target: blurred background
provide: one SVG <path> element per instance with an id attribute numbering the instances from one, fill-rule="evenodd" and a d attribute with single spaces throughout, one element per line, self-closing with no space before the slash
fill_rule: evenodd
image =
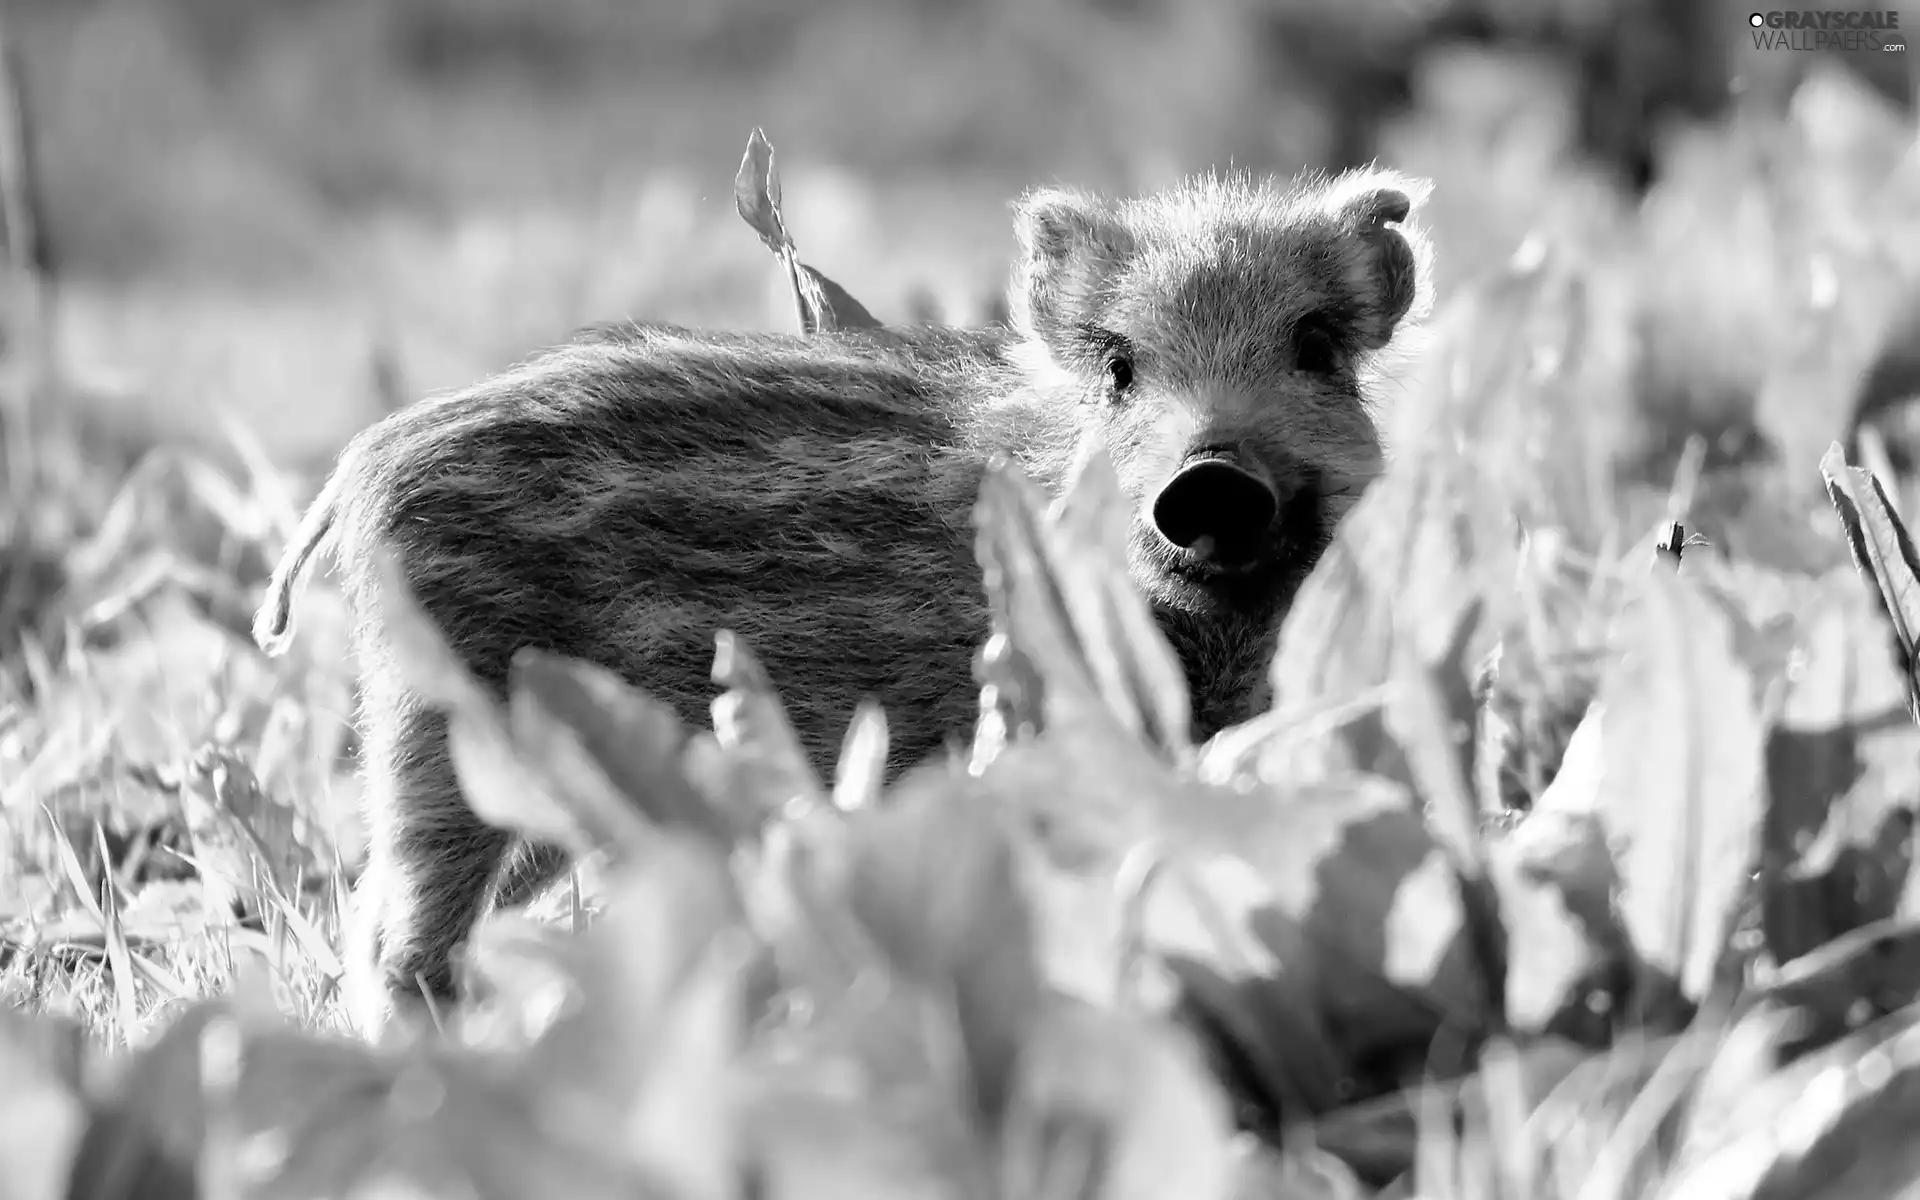
<path id="1" fill-rule="evenodd" d="M 1731 0 L 10 0 L 5 11 L 28 102 L 45 226 L 39 254 L 59 282 L 61 354 L 84 402 L 136 437 L 211 434 L 211 414 L 231 410 L 256 427 L 275 458 L 319 461 L 382 408 L 381 391 L 414 394 L 469 382 L 585 322 L 622 316 L 783 329 L 793 320 L 783 278 L 733 211 L 730 186 L 749 129 L 762 125 L 777 149 L 789 221 L 804 258 L 836 278 L 882 319 L 979 320 L 999 288 L 1011 242 L 1005 205 L 1019 189 L 1048 180 L 1135 191 L 1217 164 L 1284 172 L 1380 159 L 1435 178 L 1442 289 L 1504 256 L 1541 217 L 1579 205 L 1582 221 L 1631 201 L 1657 177 L 1667 131 L 1720 116 L 1730 107 L 1780 108 L 1810 67 L 1838 63 L 1891 104 L 1913 103 L 1913 56 L 1755 51 L 1745 9 Z"/>

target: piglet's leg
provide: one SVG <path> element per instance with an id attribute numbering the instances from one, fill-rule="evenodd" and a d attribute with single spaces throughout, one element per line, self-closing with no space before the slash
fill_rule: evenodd
<path id="1" fill-rule="evenodd" d="M 450 759 L 444 715 L 401 701 L 367 722 L 366 762 L 369 845 L 367 867 L 355 887 L 348 952 L 348 1002 L 361 1035 L 379 1041 L 390 1018 L 400 1017 L 413 1027 L 425 1020 L 428 999 L 443 1009 L 456 999 L 455 958 L 476 921 L 511 839 L 509 835 L 478 820 L 465 802 Z"/>

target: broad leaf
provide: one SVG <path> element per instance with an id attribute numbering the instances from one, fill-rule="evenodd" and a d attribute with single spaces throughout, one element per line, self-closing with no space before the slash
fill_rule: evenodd
<path id="1" fill-rule="evenodd" d="M 978 554 L 996 629 L 1006 634 L 1008 650 L 1030 665 L 1042 692 L 1043 719 L 1049 724 L 1080 724 L 1094 717 L 1083 707 L 1097 696 L 1119 728 L 1163 754 L 1180 755 L 1189 740 L 1188 694 L 1180 668 L 1127 570 L 1123 501 L 1105 446 L 1091 445 L 1055 511 L 1043 491 L 1009 461 L 994 463 L 983 481 L 975 515 Z"/>
<path id="2" fill-rule="evenodd" d="M 1402 790 L 1333 785 L 1307 796 L 1201 783 L 1140 742 L 1148 727 L 1123 662 L 1140 646 L 1164 653 L 1150 629 L 1129 643 L 1087 596 L 1103 576 L 1117 595 L 1129 591 L 1110 537 L 1104 574 L 1052 538 L 1038 491 L 1009 471 L 983 486 L 982 508 L 998 522 L 983 525 L 982 550 L 999 619 L 1040 683 L 1045 719 L 1038 738 L 1007 746 L 985 769 L 981 780 L 1036 826 L 1058 862 L 1097 863 L 1106 875 L 1142 843 L 1164 847 L 1174 876 L 1191 878 L 1192 888 L 1156 887 L 1146 909 L 1148 947 L 1178 978 L 1189 1017 L 1223 1043 L 1222 1054 L 1251 1065 L 1256 1103 L 1318 1110 L 1333 1102 L 1349 1054 L 1420 1053 L 1439 1025 L 1455 1018 L 1468 1030 L 1483 1025 L 1489 1007 L 1472 950 L 1464 944 L 1459 878 Z M 1270 1021 L 1308 1036 L 1271 1041 Z M 1103 644 L 1115 652 L 1100 664 Z"/>
<path id="3" fill-rule="evenodd" d="M 733 186 L 737 211 L 782 264 L 793 288 L 797 315 L 803 334 L 854 328 L 877 329 L 882 326 L 855 298 L 818 270 L 798 261 L 796 248 L 782 213 L 780 183 L 774 160 L 774 149 L 757 126 L 752 132 Z"/>
<path id="4" fill-rule="evenodd" d="M 1189 744 L 1189 694 L 1179 662 L 1158 631 L 1146 602 L 1128 571 L 1129 508 L 1107 447 L 1096 439 L 1083 445 L 1081 458 L 1060 499 L 1039 526 L 1042 558 L 1048 563 L 1088 666 L 1124 727 L 1157 750 L 1176 758 L 1183 756 Z M 1019 551 L 1007 528 L 999 544 L 1002 553 L 1015 556 Z"/>
<path id="5" fill-rule="evenodd" d="M 1289 1200 L 1371 1200 L 1374 1194 L 1343 1160 L 1313 1144 L 1279 1151 L 1248 1135 L 1239 1135 L 1232 1146 L 1232 1179 L 1226 1195 L 1233 1200 L 1269 1200 L 1273 1197 L 1285 1197 Z"/>
<path id="6" fill-rule="evenodd" d="M 1447 853 L 1456 879 L 1473 962 L 1482 975 L 1480 993 L 1490 1006 L 1489 1017 L 1493 1025 L 1503 1024 L 1508 950 L 1498 887 L 1492 879 L 1488 852 L 1481 835 L 1482 817 L 1472 788 L 1472 693 L 1464 660 L 1467 637 L 1479 608 L 1477 602 L 1466 613 L 1451 650 L 1438 668 L 1414 664 L 1412 656 L 1402 653 L 1396 677 L 1397 697 L 1388 707 L 1389 726 L 1404 750 L 1409 771 L 1424 798 L 1427 825 Z"/>
<path id="7" fill-rule="evenodd" d="M 950 997 L 962 1037 L 975 1099 L 987 1121 L 996 1124 L 1006 1103 L 1016 1058 L 1041 1006 L 1043 987 L 1036 955 L 1033 919 L 998 807 L 977 792 L 977 781 L 961 774 L 925 772 L 899 791 L 886 809 L 857 816 L 852 827 L 851 856 L 844 884 L 846 904 L 900 974 L 936 997 Z"/>
<path id="8" fill-rule="evenodd" d="M 848 831 L 837 813 L 822 811 L 769 825 L 744 867 L 743 897 L 752 915 L 752 927 L 768 942 L 785 985 L 814 1006 L 845 995 L 865 973 L 882 967 L 880 954 L 853 916 L 837 900 L 849 856 Z"/>
<path id="9" fill-rule="evenodd" d="M 1149 1200 L 1169 1196 L 1225 1198 L 1232 1171 L 1228 1112 L 1217 1087 L 1206 1076 L 1191 1046 L 1165 1027 L 1079 1005 L 1063 1004 L 1048 1011 L 1021 1057 L 1002 1147 L 1002 1194 L 1013 1200 L 1036 1200 L 1072 1196 L 1111 1200 Z"/>
<path id="10" fill-rule="evenodd" d="M 487 823 L 580 852 L 593 850 L 592 838 L 567 811 L 552 783 L 525 761 L 517 749 L 504 712 L 467 671 L 414 597 L 398 558 L 388 549 L 377 553 L 375 605 L 396 666 L 407 683 L 427 701 L 447 713 L 450 752 L 462 792 L 473 812 Z"/>
<path id="11" fill-rule="evenodd" d="M 1821 1064 L 1812 1058 L 1789 1063 L 1792 1040 L 1803 1031 L 1802 1015 L 1789 1006 L 1769 1000 L 1750 1006 L 1732 1022 L 1714 1021 L 1712 1029 L 1699 1031 L 1716 1042 L 1689 1088 L 1690 1094 L 1670 1168 L 1680 1176 L 1725 1146 L 1773 1123 L 1785 1096 L 1791 1096 L 1806 1086 Z"/>
<path id="12" fill-rule="evenodd" d="M 780 209 L 780 183 L 774 164 L 774 149 L 760 128 L 756 127 L 751 133 L 734 185 L 734 197 L 737 211 L 771 251 L 783 257 L 791 253 L 793 246 Z"/>
<path id="13" fill-rule="evenodd" d="M 511 678 L 513 697 L 510 707 L 517 733 L 557 721 L 573 733 L 573 746 L 616 792 L 612 804 L 574 808 L 576 818 L 594 832 L 596 843 L 605 845 L 620 837 L 639 835 L 633 819 L 642 814 L 655 825 L 688 830 L 722 848 L 730 848 L 737 833 L 732 817 L 716 808 L 685 776 L 682 765 L 690 732 L 673 711 L 602 667 L 529 649 L 515 656 Z M 574 806 L 592 804 L 592 791 L 568 791 Z"/>
<path id="14" fill-rule="evenodd" d="M 1198 1015 L 1238 1041 L 1253 1038 L 1237 1050 L 1263 1078 L 1261 1100 L 1292 1120 L 1325 1110 L 1345 1086 L 1375 1089 L 1384 1081 L 1345 1080 L 1363 1060 L 1389 1071 L 1425 1060 L 1427 1046 L 1442 1027 L 1469 1043 L 1486 1028 L 1492 1010 L 1468 933 L 1458 877 L 1449 858 L 1399 788 L 1386 781 L 1352 778 L 1290 793 L 1197 788 L 1187 795 L 1182 812 L 1166 814 L 1158 841 L 1169 855 L 1171 882 L 1155 886 L 1145 913 L 1147 943 L 1181 982 Z M 1282 1041 L 1270 1045 L 1263 1031 L 1270 1025 Z M 1305 1113 L 1284 1112 L 1287 1104 L 1306 1105 Z M 1318 1039 L 1284 1036 L 1314 1030 Z"/>
<path id="15" fill-rule="evenodd" d="M 619 873 L 605 911 L 576 945 L 566 947 L 556 960 L 573 982 L 574 1002 L 569 1013 L 555 1023 L 526 1065 L 529 1081 L 556 1105 L 584 1105 L 616 1123 L 637 1106 L 676 996 L 701 971 L 704 955 L 739 931 L 743 913 L 734 884 L 714 847 L 695 834 L 663 832 Z"/>
<path id="16" fill-rule="evenodd" d="M 1525 1124 L 1553 1090 L 1577 1069 L 1597 1058 L 1583 1047 L 1558 1039 L 1548 1038 L 1517 1045 L 1503 1040 L 1490 1041 L 1481 1057 L 1481 1071 L 1442 1081 L 1422 1081 L 1380 1097 L 1337 1110 L 1315 1121 L 1309 1129 L 1314 1144 L 1350 1167 L 1360 1179 L 1377 1186 L 1416 1169 L 1424 1153 L 1426 1166 L 1453 1178 L 1468 1173 L 1458 1140 L 1446 1148 L 1453 1154 L 1436 1153 L 1436 1131 L 1422 1123 L 1436 1113 L 1467 1125 L 1470 1137 L 1495 1130 L 1502 1141 L 1492 1147 L 1506 1181 L 1536 1167 L 1543 1148 L 1533 1146 Z M 1444 1180 L 1424 1180 L 1425 1194 L 1478 1196 L 1499 1194 L 1488 1186 L 1449 1188 Z M 1469 1178 L 1460 1183 L 1483 1183 Z"/>
<path id="17" fill-rule="evenodd" d="M 1404 782 L 1423 794 L 1429 785 L 1449 794 L 1419 796 L 1453 813 L 1451 778 L 1462 771 L 1471 779 L 1471 745 L 1448 729 L 1455 751 L 1436 760 L 1431 742 L 1414 749 L 1418 762 L 1408 760 L 1405 736 L 1424 742 L 1432 717 L 1396 712 L 1402 680 L 1439 688 L 1444 725 L 1466 724 L 1471 710 L 1466 664 L 1485 649 L 1486 634 L 1503 623 L 1513 568 L 1512 514 L 1506 498 L 1472 456 L 1469 434 L 1476 422 L 1448 365 L 1463 355 L 1464 330 L 1453 329 L 1436 352 L 1436 363 L 1413 385 L 1404 439 L 1386 473 L 1369 485 L 1298 594 L 1284 623 L 1271 669 L 1275 716 L 1302 718 L 1352 706 L 1356 709 L 1321 754 L 1334 756 L 1304 771 L 1359 770 Z M 1265 778 L 1304 769 L 1279 765 L 1299 752 L 1275 747 L 1259 768 Z M 1423 597 L 1417 605 L 1403 603 L 1410 589 Z M 1457 812 L 1445 824 L 1458 826 Z"/>
<path id="18" fill-rule="evenodd" d="M 1696 1196 L 1738 1197 L 1742 1200 L 1838 1200 L 1842 1198 L 1906 1196 L 1920 1173 L 1920 1144 L 1909 1135 L 1920 1112 L 1920 1031 L 1915 1027 L 1916 1010 L 1911 1010 L 1803 1060 L 1755 1092 L 1739 1136 L 1730 1137 L 1662 1191 L 1677 1199 Z"/>
<path id="19" fill-rule="evenodd" d="M 1889 650 L 1885 627 L 1872 600 L 1849 571 L 1830 577 L 1801 621 L 1800 665 L 1787 679 L 1780 714 L 1767 736 L 1766 759 L 1770 799 L 1764 832 L 1762 917 L 1768 951 L 1778 963 L 1797 958 L 1849 930 L 1893 915 L 1912 876 L 1914 809 L 1920 802 L 1920 731 L 1907 715 L 1904 672 Z"/>
<path id="20" fill-rule="evenodd" d="M 66 1025 L 48 1018 L 29 1019 L 0 1011 L 0 1078 L 8 1081 L 0 1091 L 0 1185 L 0 1196 L 12 1200 L 63 1200 L 90 1114 L 79 1090 L 77 1045 L 63 1031 Z"/>
<path id="21" fill-rule="evenodd" d="M 1748 880 L 1757 863 L 1765 792 L 1762 731 L 1753 711 L 1752 682 L 1733 654 L 1726 617 L 1685 580 L 1667 572 L 1652 572 L 1623 632 L 1616 659 L 1603 680 L 1598 725 L 1603 765 L 1599 815 L 1615 860 L 1620 889 L 1618 908 L 1624 929 L 1643 962 L 1675 983 L 1690 1002 L 1703 1000 L 1722 968 L 1729 936 L 1748 896 Z"/>
<path id="22" fill-rule="evenodd" d="M 758 820 L 766 820 L 783 813 L 804 811 L 825 804 L 827 795 L 786 715 L 785 709 L 767 674 L 747 644 L 727 630 L 717 634 L 712 679 L 725 690 L 712 703 L 713 727 L 719 744 L 729 758 L 728 779 L 737 801 L 749 807 Z"/>
<path id="23" fill-rule="evenodd" d="M 749 942 L 738 933 L 710 944 L 663 1010 L 653 1036 L 654 1053 L 639 1093 L 626 1112 L 620 1142 L 635 1162 L 686 1200 L 731 1200 L 736 1195 L 739 1170 L 737 1095 L 739 1075 L 734 1063 L 747 1034 L 742 1002 Z"/>
<path id="24" fill-rule="evenodd" d="M 1839 512 L 1856 568 L 1876 589 L 1897 640 L 1907 675 L 1909 713 L 1920 723 L 1920 678 L 1915 675 L 1920 639 L 1920 558 L 1878 480 L 1867 471 L 1848 465 L 1842 448 L 1835 442 L 1821 460 L 1821 470 L 1831 502 Z"/>
<path id="25" fill-rule="evenodd" d="M 970 749 L 970 764 L 975 771 L 986 767 L 1014 738 L 1029 737 L 1044 726 L 1043 698 L 1046 690 L 1035 664 L 1017 649 L 1005 631 L 996 630 L 982 643 L 974 658 L 973 675 L 980 692 L 981 707 Z"/>
<path id="26" fill-rule="evenodd" d="M 1591 1047 L 1604 1046 L 1612 1037 L 1611 1003 L 1622 989 L 1626 947 L 1610 910 L 1615 878 L 1601 823 L 1590 816 L 1539 809 L 1490 849 L 1491 877 L 1499 895 L 1507 949 L 1504 1016 L 1514 1030 L 1527 1033 L 1551 1032 Z"/>
<path id="27" fill-rule="evenodd" d="M 978 665 L 990 704 L 976 736 L 973 765 L 1012 811 L 1031 824 L 1054 861 L 1113 872 L 1132 848 L 1153 835 L 1157 810 L 1178 806 L 1187 784 L 1170 771 L 1169 757 L 1186 741 L 1185 690 L 1170 649 L 1150 618 L 1108 536 L 1090 542 L 1064 535 L 1059 524 L 1090 525 L 1111 470 L 1096 452 L 1056 518 L 1043 491 L 1008 462 L 989 469 L 976 509 L 977 547 L 996 633 L 983 648 Z"/>
<path id="28" fill-rule="evenodd" d="M 856 709 L 836 763 L 832 794 L 833 803 L 841 812 L 852 812 L 873 807 L 879 799 L 884 781 L 888 749 L 888 728 L 884 712 L 876 703 L 867 700 Z"/>
<path id="29" fill-rule="evenodd" d="M 841 286 L 816 269 L 804 263 L 797 263 L 804 300 L 810 311 L 810 324 L 804 332 L 828 331 L 843 329 L 881 329 L 883 324 Z"/>
<path id="30" fill-rule="evenodd" d="M 791 1071 L 763 1085 L 745 1100 L 744 1135 L 749 1142 L 748 1193 L 784 1199 L 832 1195 L 840 1200 L 967 1200 L 991 1194 L 987 1167 L 969 1131 L 918 1095 L 905 1102 L 898 1096 L 849 1095 L 825 1072 Z"/>

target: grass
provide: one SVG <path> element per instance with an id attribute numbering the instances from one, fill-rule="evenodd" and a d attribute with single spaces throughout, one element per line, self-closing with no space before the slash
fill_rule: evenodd
<path id="1" fill-rule="evenodd" d="M 1567 151 L 1553 80 L 1460 59 L 1388 140 L 1396 167 L 1434 177 L 1441 297 L 1433 350 L 1395 386 L 1397 467 L 1311 586 L 1282 646 L 1278 709 L 1203 749 L 1157 742 L 1152 714 L 1171 694 L 1155 638 L 1071 637 L 1088 612 L 1018 598 L 1021 562 L 1125 611 L 1096 529 L 1046 530 L 1014 482 L 982 506 L 1010 631 L 999 715 L 1043 732 L 1028 749 L 982 726 L 982 794 L 1075 840 L 1091 868 L 1044 839 L 999 841 L 936 788 L 875 808 L 870 713 L 836 781 L 802 779 L 750 650 L 724 676 L 738 715 L 703 751 L 787 772 L 700 790 L 765 810 L 750 877 L 792 889 L 779 845 L 864 864 L 820 911 L 700 915 L 716 877 L 700 849 L 652 850 L 660 814 L 612 819 L 576 794 L 559 817 L 493 795 L 507 822 L 555 823 L 608 857 L 603 888 L 559 887 L 530 914 L 550 928 L 594 923 L 578 959 L 507 918 L 488 926 L 494 996 L 460 1032 L 479 1057 L 354 1058 L 248 1029 L 250 1103 L 227 1117 L 331 1147 L 315 1094 L 369 1072 L 395 1090 L 423 1060 L 459 1098 L 420 1134 L 411 1179 L 458 1167 L 510 1191 L 508 1168 L 459 1135 L 531 1137 L 528 1161 L 588 1192 L 634 1165 L 713 1194 L 716 1065 L 752 1059 L 760 1125 L 818 1119 L 796 1143 L 758 1151 L 786 1179 L 966 1192 L 969 1171 L 1039 1171 L 1034 1191 L 1067 1191 L 1075 1135 L 1041 1118 L 1063 1112 L 1139 1151 L 1108 1178 L 1207 1193 L 1227 1174 L 1340 1195 L 1414 1167 L 1424 1196 L 1691 1194 L 1702 1161 L 1805 1183 L 1823 1169 L 1754 1140 L 1788 1111 L 1815 1123 L 1814 1151 L 1857 1133 L 1857 1099 L 1812 1114 L 1808 1080 L 1827 1079 L 1898 1112 L 1913 996 L 1846 976 L 1850 936 L 1904 947 L 1907 847 L 1873 842 L 1920 760 L 1876 618 L 1819 489 L 1819 453 L 1849 431 L 1851 393 L 1915 274 L 1920 214 L 1890 178 L 1916 167 L 1912 130 L 1834 80 L 1818 80 L 1784 122 L 1737 121 L 1676 142 L 1664 188 L 1637 210 Z M 215 71 L 185 65 L 203 43 L 132 5 L 34 29 L 76 79 L 121 79 L 103 111 L 60 102 L 47 124 L 50 185 L 70 197 L 49 376 L 10 383 L 7 443 L 30 450 L 33 478 L 10 474 L 0 531 L 0 996 L 109 1050 L 150 1046 L 155 1072 L 213 996 L 314 1032 L 343 1030 L 337 951 L 345 895 L 360 858 L 343 611 L 324 585 L 309 589 L 292 653 L 268 660 L 246 633 L 261 583 L 333 447 L 388 405 L 492 370 L 579 323 L 620 315 L 786 329 L 794 318 L 786 277 L 732 211 L 729 186 L 746 128 L 768 125 L 800 254 L 889 321 L 921 284 L 969 320 L 1003 269 L 1007 195 L 1047 175 L 1136 184 L 1180 161 L 1173 136 L 1110 139 L 1051 161 L 1016 143 L 982 166 L 955 152 L 1024 101 L 1041 145 L 1088 117 L 1050 108 L 1034 66 L 990 101 L 937 72 L 907 99 L 947 119 L 924 146 L 830 87 L 832 49 L 874 57 L 926 34 L 903 23 L 827 22 L 794 68 L 581 89 L 569 107 L 526 80 L 489 93 L 456 79 L 412 92 L 355 59 L 379 25 L 363 5 L 297 18 Z M 719 1028 L 728 973 L 646 918 L 665 909 L 788 946 L 833 1019 L 793 1039 Z M 1287 1097 L 1287 1154 L 1227 1149 L 1218 1095 L 1139 1013 L 1182 950 L 1256 1082 L 1226 1088 L 1244 1111 Z M 868 1008 L 810 937 L 843 907 L 898 987 Z M 1479 613 L 1504 644 L 1481 744 L 1450 736 L 1482 703 L 1456 645 Z M 1662 519 L 1704 532 L 1673 584 L 1638 599 Z M 1784 998 L 1841 1019 L 1793 1056 L 1762 1025 Z M 587 1007 L 529 1039 L 541 971 L 570 971 Z M 1695 1017 L 1726 941 L 1753 979 L 1737 1012 Z M 1537 118 L 1493 139 L 1460 98 L 1497 83 Z M 1023 1008 L 1029 973 L 1093 1000 L 1107 1025 Z M 0 1157 L 30 1154 L 53 1100 L 0 1113 Z M 843 803 L 850 833 L 771 813 L 796 793 Z M 587 1153 L 515 1113 L 582 1103 Z M 1511 836 L 1485 831 L 1476 788 L 1534 808 Z M 1294 977 L 1246 1024 L 1243 974 Z M 1067 707 L 1021 712 L 1020 668 L 1035 672 Z M 625 131 L 649 94 L 701 114 Z M 1594 849 L 1592 821 L 1679 856 Z M 620 767 L 699 774 L 692 759 L 651 747 Z M 163 182 L 133 205 L 95 184 L 111 172 Z M 1059 45 L 983 21 L 965 31 L 983 44 Z M 470 733 L 533 756 L 491 713 L 472 712 Z M 1595 853 L 1626 883 L 1590 915 Z M 1142 876 L 1139 829 L 1184 848 Z M 913 1135 L 894 1129 L 879 1094 L 925 1106 Z M 963 1112 L 1000 1138 L 990 1154 L 944 1122 Z M 647 1087 L 681 1097 L 707 1124 L 663 1117 Z M 1471 1044 L 1467 1074 L 1442 1069 L 1449 1037 Z M 1764 825 L 1757 863 L 1724 849 Z M 298 115 L 319 99 L 340 105 L 326 129 Z M 1739 894 L 1749 872 L 1765 880 L 1756 917 Z M 1807 891 L 1862 885 L 1854 907 Z M 1461 1019 L 1408 1017 L 1408 996 Z M 829 1087 L 828 1058 L 866 1073 Z M 1568 746 L 1595 693 L 1609 701 Z M 1526 554 L 1503 548 L 1517 516 Z"/>

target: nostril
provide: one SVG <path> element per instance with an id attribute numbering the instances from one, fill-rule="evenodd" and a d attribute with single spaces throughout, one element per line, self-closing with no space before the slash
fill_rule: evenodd
<path id="1" fill-rule="evenodd" d="M 1207 539 L 1218 553 L 1245 546 L 1270 528 L 1278 512 L 1278 499 L 1270 485 L 1246 471 L 1222 460 L 1207 460 L 1188 466 L 1167 483 L 1154 502 L 1152 517 L 1159 532 L 1171 543 L 1184 549 L 1194 548 Z"/>

